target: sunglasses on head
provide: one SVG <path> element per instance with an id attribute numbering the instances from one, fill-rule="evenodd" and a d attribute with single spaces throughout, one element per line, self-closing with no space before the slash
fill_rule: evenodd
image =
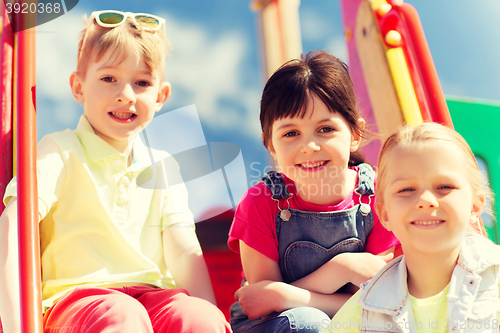
<path id="1" fill-rule="evenodd" d="M 104 10 L 102 11 L 96 11 L 92 13 L 91 18 L 95 18 L 97 23 L 101 26 L 107 28 L 111 28 L 119 26 L 123 24 L 129 16 L 134 22 L 134 23 L 142 28 L 150 30 L 158 30 L 165 23 L 164 19 L 154 15 L 143 13 L 138 13 L 124 12 L 113 10 Z"/>

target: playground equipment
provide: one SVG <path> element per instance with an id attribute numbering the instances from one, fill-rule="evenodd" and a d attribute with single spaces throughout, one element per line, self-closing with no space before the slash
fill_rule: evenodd
<path id="1" fill-rule="evenodd" d="M 376 123 L 379 133 L 383 135 L 392 131 L 402 124 L 417 125 L 425 121 L 433 121 L 454 128 L 418 15 L 411 5 L 399 1 L 371 0 L 342 0 L 341 5 L 346 41 L 349 53 L 349 62 L 351 74 L 361 108 L 368 123 Z M 376 162 L 380 142 L 376 141 L 365 149 L 370 161 Z"/>
<path id="2" fill-rule="evenodd" d="M 485 162 L 493 191 L 499 194 L 498 180 L 500 169 L 499 158 L 484 141 L 478 141 L 484 131 L 494 133 L 485 129 L 495 123 L 492 119 L 498 119 L 498 107 L 493 104 L 455 98 L 445 99 L 422 27 L 416 10 L 409 4 L 394 0 L 341 0 L 344 27 L 349 56 L 349 67 L 362 112 L 368 123 L 376 123 L 378 132 L 383 135 L 392 131 L 402 124 L 417 125 L 422 122 L 437 122 L 457 130 L 468 141 L 474 154 Z M 494 219 L 485 219 L 485 227 L 490 239 L 500 244 L 498 226 Z M 375 164 L 380 143 L 377 139 L 365 147 L 368 159 Z M 499 206 L 495 205 L 492 210 L 498 212 Z M 492 142 L 498 140 L 492 136 Z"/>
<path id="3" fill-rule="evenodd" d="M 38 225 L 38 203 L 36 171 L 36 125 L 35 96 L 36 74 L 35 70 L 36 40 L 35 28 L 25 29 L 36 24 L 36 13 L 21 14 L 13 14 L 10 21 L 2 1 L 3 22 L 2 39 L 2 141 L 5 137 L 7 143 L 13 142 L 11 138 L 15 137 L 15 148 L 2 145 L 4 149 L 16 152 L 14 168 L 10 162 L 4 160 L 6 167 L 2 176 L 2 186 L 6 185 L 5 181 L 12 169 L 16 170 L 19 188 L 17 201 L 18 215 L 20 290 L 21 322 L 22 331 L 30 333 L 42 332 L 40 248 Z M 6 129 L 15 127 L 15 133 L 13 137 Z M 15 122 L 15 126 L 9 124 L 10 118 Z M 2 157 L 10 155 L 6 152 L 2 151 Z M 29 4 L 37 2 L 24 1 Z M 12 34 L 12 30 L 18 31 Z M 8 88 L 9 84 L 13 91 Z M 15 25 L 16 29 L 11 28 Z"/>
<path id="4" fill-rule="evenodd" d="M 250 3 L 251 9 L 257 13 L 257 17 L 260 37 L 261 41 L 261 52 L 264 65 L 264 75 L 266 80 L 273 74 L 275 70 L 288 61 L 299 57 L 302 52 L 299 17 L 300 0 L 255 0 Z"/>
<path id="5" fill-rule="evenodd" d="M 500 211 L 500 201 L 497 196 L 500 192 L 500 149 L 500 137 L 496 134 L 496 130 L 500 121 L 500 102 L 495 102 L 459 97 L 447 97 L 447 104 L 456 129 L 467 141 L 476 157 L 484 163 L 486 176 L 492 191 L 497 195 L 492 208 L 493 216 L 483 216 L 483 220 L 487 232 L 490 239 L 500 245 L 500 226 L 496 217 Z"/>

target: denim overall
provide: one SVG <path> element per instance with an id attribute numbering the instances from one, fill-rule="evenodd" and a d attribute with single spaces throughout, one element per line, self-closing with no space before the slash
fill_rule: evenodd
<path id="1" fill-rule="evenodd" d="M 302 211 L 294 209 L 289 209 L 288 199 L 292 198 L 286 187 L 285 181 L 280 173 L 270 171 L 261 180 L 272 191 L 272 199 L 276 201 L 280 211 L 276 214 L 275 221 L 276 234 L 278 240 L 279 266 L 284 282 L 290 283 L 303 277 L 313 272 L 338 254 L 345 252 L 360 252 L 364 251 L 366 240 L 373 227 L 373 214 L 369 205 L 369 199 L 365 197 L 362 204 L 358 204 L 351 208 L 343 211 L 322 212 Z M 308 308 L 301 308 L 291 309 L 275 316 L 261 320 L 250 321 L 247 317 L 247 323 L 243 324 L 241 316 L 245 316 L 237 302 L 231 309 L 231 323 L 235 332 L 319 332 L 323 325 L 327 326 L 329 322 L 328 316 L 318 309 Z M 374 172 L 370 165 L 361 163 L 358 167 L 358 185 L 353 194 L 362 196 L 367 196 L 371 197 L 374 193 Z M 298 330 L 293 328 L 311 327 L 313 323 L 319 323 L 317 329 Z M 315 311 L 320 313 L 314 314 L 310 313 L 306 315 L 298 312 Z M 277 329 L 277 321 L 283 329 Z"/>

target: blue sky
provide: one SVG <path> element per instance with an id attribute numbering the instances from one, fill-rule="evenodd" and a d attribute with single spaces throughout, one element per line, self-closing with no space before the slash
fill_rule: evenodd
<path id="1" fill-rule="evenodd" d="M 264 81 L 255 13 L 251 12 L 248 0 L 190 0 L 176 1 L 80 0 L 76 7 L 67 14 L 38 27 L 37 44 L 37 108 L 38 138 L 52 132 L 75 127 L 83 108 L 72 100 L 68 82 L 70 73 L 76 68 L 76 53 L 79 31 L 84 27 L 83 14 L 105 9 L 152 13 L 165 18 L 167 31 L 173 46 L 172 56 L 167 60 L 166 78 L 172 85 L 172 96 L 164 106 L 164 112 L 195 104 L 206 142 L 231 142 L 239 145 L 246 170 L 248 184 L 253 184 L 269 163 L 267 153 L 260 142 L 259 101 Z M 499 0 L 478 0 L 474 2 L 463 0 L 415 1 L 406 1 L 414 6 L 419 13 L 445 94 L 500 101 L 500 6 Z M 301 29 L 303 50 L 324 49 L 347 61 L 347 52 L 344 43 L 339 0 L 302 0 L 300 8 Z M 199 215 L 206 207 L 192 210 Z M 187 127 L 186 136 L 191 135 Z M 199 191 L 205 195 L 208 191 Z"/>

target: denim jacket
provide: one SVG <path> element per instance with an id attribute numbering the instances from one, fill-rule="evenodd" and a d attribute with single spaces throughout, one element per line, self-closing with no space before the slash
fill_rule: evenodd
<path id="1" fill-rule="evenodd" d="M 494 244 L 483 237 L 475 234 L 468 234 L 465 239 L 460 252 L 457 264 L 453 272 L 449 286 L 449 292 L 447 297 L 448 307 L 448 317 L 447 326 L 450 333 L 461 332 L 499 332 L 497 317 L 500 310 L 499 287 L 500 246 Z M 413 318 L 413 311 L 407 285 L 407 271 L 404 256 L 400 256 L 389 263 L 369 281 L 363 285 L 359 299 L 362 309 L 360 332 L 402 332 L 406 333 L 415 332 L 415 322 Z"/>

